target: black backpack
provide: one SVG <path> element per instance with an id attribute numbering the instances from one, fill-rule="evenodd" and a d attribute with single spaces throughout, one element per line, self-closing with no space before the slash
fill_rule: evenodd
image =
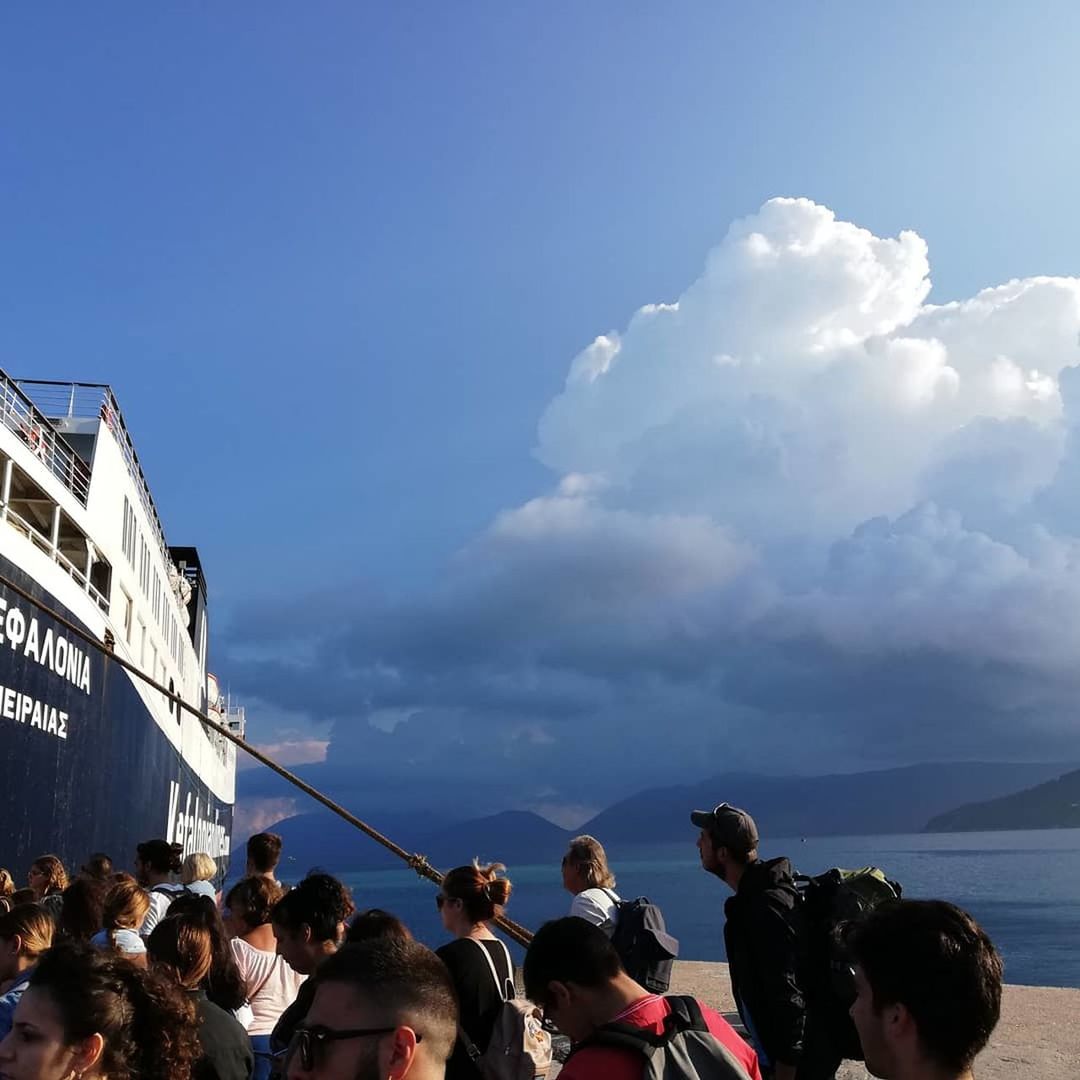
<path id="1" fill-rule="evenodd" d="M 846 943 L 851 931 L 878 905 L 901 898 L 903 888 L 874 866 L 854 870 L 833 868 L 816 876 L 796 875 L 795 881 L 801 895 L 806 931 L 804 958 L 804 989 L 812 1021 L 824 1034 L 831 1048 L 846 1060 L 863 1060 L 863 1052 L 849 1011 L 856 997 L 851 955 Z"/>
<path id="2" fill-rule="evenodd" d="M 617 1047 L 638 1053 L 644 1057 L 643 1080 L 748 1080 L 748 1073 L 731 1051 L 710 1032 L 698 1002 L 692 997 L 669 997 L 671 1012 L 665 1019 L 663 1033 L 657 1035 L 651 1030 L 618 1023 L 602 1026 L 575 1048 L 571 1055 L 586 1047 Z"/>
<path id="3" fill-rule="evenodd" d="M 622 901 L 613 893 L 605 889 L 605 893 L 616 903 L 617 917 L 611 941 L 627 973 L 637 982 L 652 993 L 664 994 L 669 989 L 673 960 L 678 956 L 679 942 L 667 932 L 664 919 L 660 909 L 645 897 Z"/>

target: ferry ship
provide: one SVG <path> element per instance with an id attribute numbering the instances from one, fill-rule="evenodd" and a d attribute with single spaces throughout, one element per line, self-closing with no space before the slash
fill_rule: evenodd
<path id="1" fill-rule="evenodd" d="M 185 854 L 203 851 L 216 858 L 222 878 L 227 870 L 235 792 L 236 746 L 112 660 L 118 655 L 238 735 L 243 733 L 243 710 L 230 706 L 207 668 L 208 622 L 206 583 L 196 548 L 168 546 L 152 496 L 115 397 L 108 385 L 12 379 L 0 371 L 0 861 L 22 881 L 32 859 L 51 852 L 76 869 L 93 852 L 106 852 L 118 866 L 132 867 L 138 842 L 159 837 L 181 844 Z M 107 647 L 99 651 L 4 584 L 11 582 Z"/>

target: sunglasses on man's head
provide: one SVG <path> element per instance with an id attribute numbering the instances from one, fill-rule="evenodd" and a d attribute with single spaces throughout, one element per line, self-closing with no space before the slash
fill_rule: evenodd
<path id="1" fill-rule="evenodd" d="M 291 1058 L 294 1053 L 298 1054 L 302 1068 L 306 1071 L 313 1070 L 325 1044 L 342 1040 L 386 1035 L 397 1030 L 397 1026 L 362 1029 L 333 1029 L 320 1025 L 302 1025 L 295 1030 L 287 1052 L 287 1057 Z M 414 1033 L 416 1042 L 420 1043 L 422 1036 L 418 1033 Z"/>

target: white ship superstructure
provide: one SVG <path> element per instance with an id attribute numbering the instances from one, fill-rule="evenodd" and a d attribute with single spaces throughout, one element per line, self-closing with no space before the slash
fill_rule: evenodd
<path id="1" fill-rule="evenodd" d="M 227 709 L 207 667 L 208 633 L 206 586 L 196 548 L 169 548 L 146 479 L 113 393 L 107 385 L 12 379 L 0 372 L 0 569 L 33 584 L 41 599 L 195 707 L 242 731 L 243 711 Z M 62 631 L 54 627 L 49 654 L 43 655 L 47 627 L 38 612 L 14 594 L 0 589 L 0 634 L 0 749 L 18 772 L 18 736 L 27 748 L 30 763 L 46 760 L 34 739 L 34 709 L 22 703 L 29 696 L 47 711 L 57 706 L 34 696 L 60 693 L 64 684 L 78 692 L 66 710 L 65 737 L 46 731 L 56 756 L 75 752 L 68 733 L 82 732 L 79 769 L 102 770 L 122 786 L 112 811 L 118 814 L 155 815 L 162 790 L 168 810 L 158 819 L 139 822 L 144 838 L 163 834 L 186 845 L 218 836 L 227 844 L 234 793 L 235 747 L 187 712 L 74 639 L 61 647 Z M 72 686 L 71 675 L 82 662 L 100 672 L 101 686 Z M 121 760 L 94 761 L 85 748 L 96 734 L 103 750 Z M 98 830 L 103 844 L 121 829 L 127 843 L 126 822 Z M 32 770 L 25 783 L 50 783 L 47 771 L 35 776 Z M 134 797 L 124 798 L 124 770 L 140 776 L 126 782 Z M 154 738 L 138 730 L 137 725 L 154 725 Z"/>

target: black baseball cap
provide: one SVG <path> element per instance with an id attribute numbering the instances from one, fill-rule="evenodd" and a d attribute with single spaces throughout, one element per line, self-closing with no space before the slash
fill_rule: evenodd
<path id="1" fill-rule="evenodd" d="M 722 802 L 710 811 L 694 810 L 690 816 L 691 823 L 698 828 L 707 830 L 717 844 L 731 848 L 734 853 L 745 855 L 757 848 L 759 839 L 757 827 L 752 817 L 744 810 Z"/>

